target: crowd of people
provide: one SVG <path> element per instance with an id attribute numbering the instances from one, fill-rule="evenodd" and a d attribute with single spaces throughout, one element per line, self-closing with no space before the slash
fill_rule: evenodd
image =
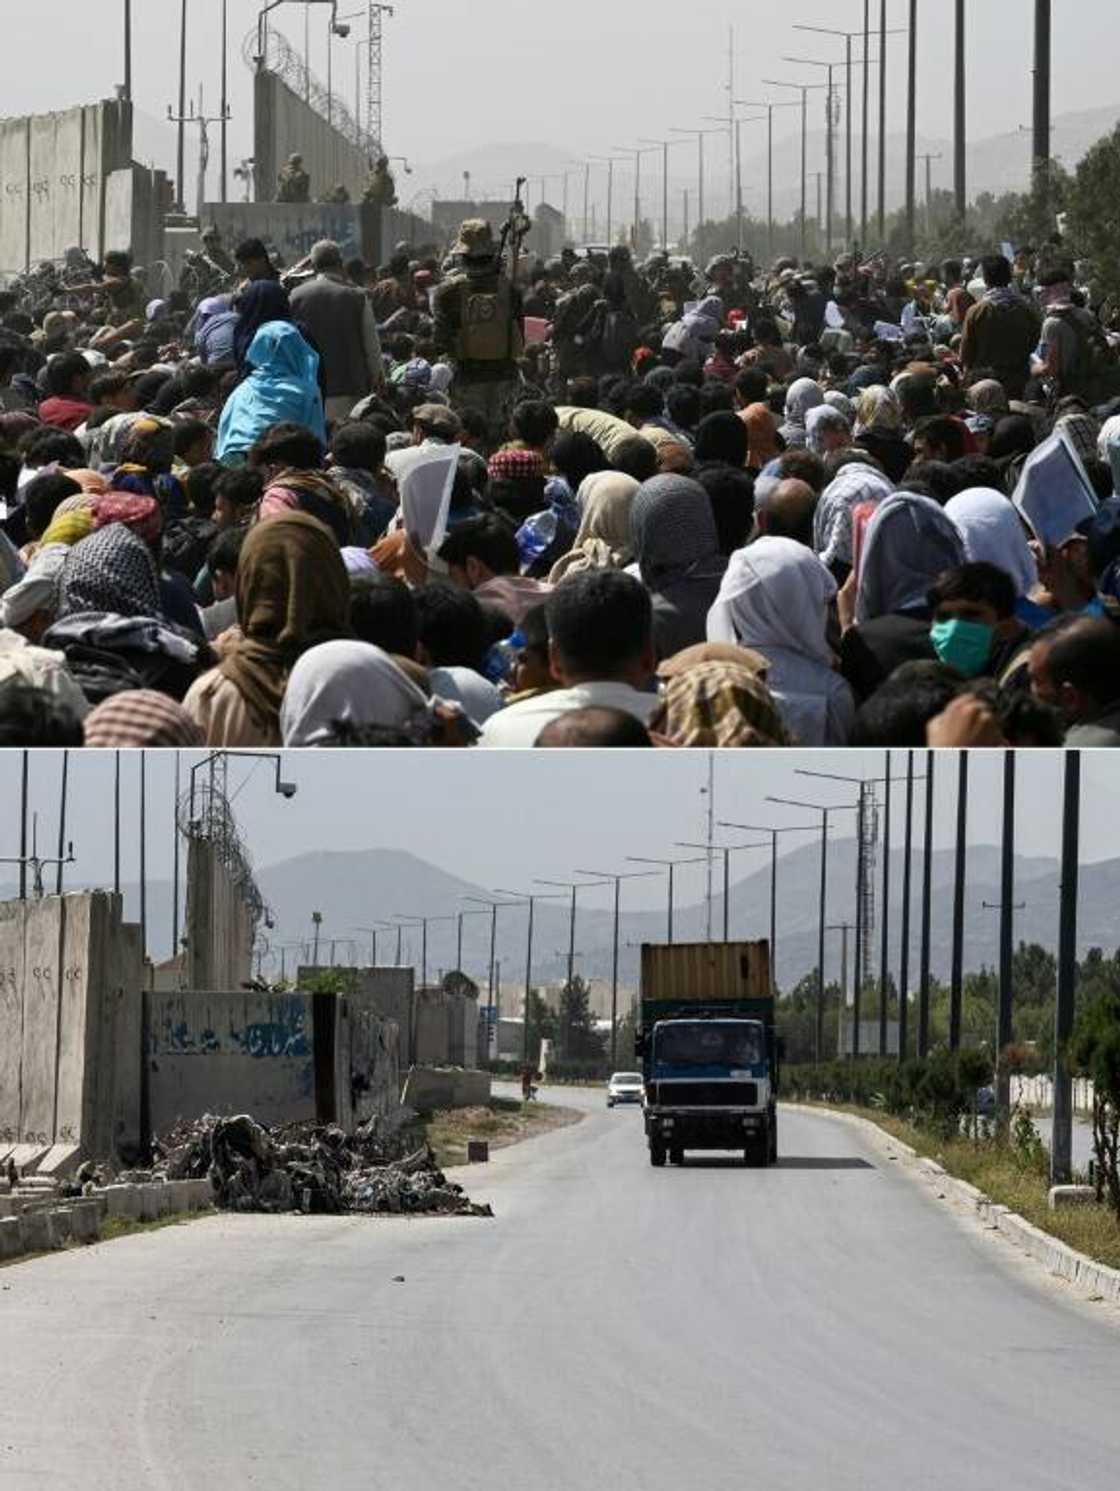
<path id="1" fill-rule="evenodd" d="M 1120 344 L 1060 243 L 933 266 L 845 254 L 828 266 L 721 255 L 702 268 L 661 253 L 638 265 L 627 248 L 510 264 L 490 224 L 467 221 L 449 252 L 398 250 L 374 268 L 325 241 L 287 270 L 258 240 L 227 252 L 211 232 L 181 289 L 151 301 L 127 254 L 29 275 L 0 293 L 0 734 L 5 745 L 651 747 L 1120 744 Z M 1070 531 L 1039 531 L 1019 497 L 1034 455 L 1057 437 L 1090 501 Z M 408 494 L 429 457 L 444 450 L 449 474 L 439 514 L 425 534 L 411 521 Z"/>

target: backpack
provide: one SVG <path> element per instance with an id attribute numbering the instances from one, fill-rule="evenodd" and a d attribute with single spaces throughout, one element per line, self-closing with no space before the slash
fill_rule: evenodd
<path id="1" fill-rule="evenodd" d="M 512 295 L 508 281 L 502 277 L 494 290 L 477 290 L 466 280 L 461 289 L 461 326 L 459 336 L 458 359 L 465 362 L 486 363 L 503 363 L 522 355 L 523 349 L 520 329 L 514 320 Z"/>
<path id="2" fill-rule="evenodd" d="M 1064 324 L 1073 332 L 1077 343 L 1077 351 L 1072 366 L 1065 371 L 1059 381 L 1061 393 L 1095 399 L 1115 376 L 1115 365 L 1108 340 L 1099 322 L 1088 312 L 1073 306 L 1052 308 L 1050 315 Z"/>

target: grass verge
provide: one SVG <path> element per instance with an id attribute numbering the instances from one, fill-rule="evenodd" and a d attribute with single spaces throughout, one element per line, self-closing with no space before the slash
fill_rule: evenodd
<path id="1" fill-rule="evenodd" d="M 204 1217 L 217 1214 L 212 1207 L 201 1211 L 171 1215 L 148 1221 L 134 1220 L 122 1217 L 107 1217 L 102 1220 L 99 1237 L 88 1242 L 70 1239 L 60 1248 L 43 1251 L 23 1253 L 0 1262 L 0 1270 L 19 1265 L 38 1258 L 50 1257 L 66 1251 L 76 1251 L 137 1233 L 156 1231 L 169 1227 L 189 1224 Z"/>
<path id="2" fill-rule="evenodd" d="M 1104 1204 L 1051 1211 L 1048 1205 L 1049 1177 L 1022 1163 L 1008 1146 L 992 1140 L 973 1141 L 965 1138 L 944 1140 L 877 1110 L 855 1106 L 816 1104 L 831 1111 L 849 1112 L 869 1120 L 887 1133 L 912 1147 L 919 1155 L 936 1161 L 951 1175 L 978 1188 L 994 1202 L 1008 1207 L 1027 1221 L 1080 1252 L 1107 1266 L 1120 1269 L 1120 1224 Z"/>
<path id="3" fill-rule="evenodd" d="M 527 1103 L 512 1099 L 495 1098 L 486 1106 L 437 1111 L 422 1121 L 424 1135 L 434 1151 L 441 1169 L 466 1164 L 468 1139 L 483 1139 L 488 1141 L 492 1149 L 503 1148 L 542 1133 L 579 1122 L 583 1114 L 570 1108 L 547 1105 L 538 1101 Z"/>

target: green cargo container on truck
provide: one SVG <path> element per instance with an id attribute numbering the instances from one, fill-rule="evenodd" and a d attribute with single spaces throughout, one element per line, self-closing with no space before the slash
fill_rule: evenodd
<path id="1" fill-rule="evenodd" d="M 779 1084 L 779 1047 L 774 1028 L 774 1002 L 770 987 L 768 943 L 643 945 L 642 953 L 641 1023 L 636 1040 L 645 1082 L 645 1125 L 651 1165 L 682 1164 L 686 1150 L 739 1150 L 749 1165 L 765 1166 L 777 1160 L 776 1102 Z"/>

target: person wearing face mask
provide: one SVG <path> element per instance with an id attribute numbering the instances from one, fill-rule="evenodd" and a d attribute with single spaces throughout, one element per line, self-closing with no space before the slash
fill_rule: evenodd
<path id="1" fill-rule="evenodd" d="M 1015 583 L 1006 571 L 986 561 L 965 564 L 942 575 L 928 594 L 931 614 L 930 642 L 938 659 L 966 679 L 991 678 L 1008 690 L 1024 690 L 1029 686 L 1028 665 L 1033 635 L 1016 616 L 1017 595 Z"/>

